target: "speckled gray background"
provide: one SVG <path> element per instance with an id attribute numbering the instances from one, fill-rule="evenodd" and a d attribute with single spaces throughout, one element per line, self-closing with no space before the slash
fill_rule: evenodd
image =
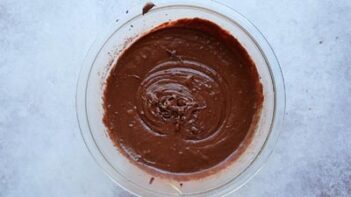
<path id="1" fill-rule="evenodd" d="M 99 32 L 112 22 L 121 17 L 130 6 L 144 2 L 139 0 L 130 1 L 112 0 L 56 0 L 0 0 L 0 196 L 10 197 L 31 196 L 35 197 L 90 196 L 130 196 L 107 178 L 95 163 L 85 147 L 80 135 L 75 114 L 75 86 L 83 57 Z M 263 170 L 233 196 L 265 197 L 278 196 L 351 196 L 351 38 L 351 0 L 308 0 L 304 1 L 276 0 L 262 1 L 256 0 L 238 1 L 225 0 L 256 24 L 270 42 L 280 61 L 286 83 L 287 103 L 285 127 L 281 134 L 276 150 Z"/>

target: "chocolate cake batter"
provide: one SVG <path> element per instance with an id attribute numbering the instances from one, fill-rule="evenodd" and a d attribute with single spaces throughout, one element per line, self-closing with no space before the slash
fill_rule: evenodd
<path id="1" fill-rule="evenodd" d="M 142 11 L 142 15 L 144 15 L 150 11 L 150 10 L 156 5 L 151 2 L 149 2 L 145 4 Z"/>
<path id="2" fill-rule="evenodd" d="M 230 160 L 245 143 L 249 143 L 249 129 L 252 124 L 256 124 L 254 118 L 260 111 L 263 99 L 262 88 L 255 65 L 245 50 L 235 38 L 214 23 L 201 19 L 184 19 L 161 25 L 140 38 L 124 51 L 111 71 L 107 79 L 103 98 L 105 111 L 104 122 L 109 132 L 110 137 L 123 154 L 140 167 L 154 170 L 162 173 L 187 174 L 206 170 Z"/>

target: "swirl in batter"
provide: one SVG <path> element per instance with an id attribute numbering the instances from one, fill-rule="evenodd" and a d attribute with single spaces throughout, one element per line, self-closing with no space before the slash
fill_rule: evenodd
<path id="1" fill-rule="evenodd" d="M 188 174 L 210 169 L 223 163 L 238 154 L 238 148 L 244 144 L 249 143 L 250 125 L 255 124 L 254 117 L 259 115 L 263 99 L 262 88 L 255 65 L 245 50 L 235 38 L 212 22 L 200 19 L 184 19 L 165 24 L 155 29 L 141 37 L 125 50 L 112 69 L 107 79 L 103 98 L 105 111 L 104 122 L 109 132 L 110 137 L 123 154 L 139 166 L 161 172 L 177 174 Z"/>

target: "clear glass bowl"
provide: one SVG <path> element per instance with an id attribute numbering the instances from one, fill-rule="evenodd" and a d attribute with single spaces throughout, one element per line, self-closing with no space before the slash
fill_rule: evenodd
<path id="1" fill-rule="evenodd" d="M 77 114 L 82 136 L 91 154 L 96 161 L 113 181 L 133 194 L 143 196 L 222 196 L 235 191 L 247 182 L 252 176 L 258 172 L 272 151 L 278 137 L 283 120 L 285 107 L 285 94 L 283 77 L 275 54 L 261 33 L 244 17 L 229 7 L 218 2 L 212 1 L 194 0 L 190 1 L 178 1 L 171 3 L 154 2 L 157 6 L 145 15 L 141 15 L 142 5 L 129 10 L 128 14 L 116 24 L 112 25 L 94 44 L 86 57 L 78 82 L 76 100 Z M 109 137 L 102 121 L 103 114 L 102 99 L 104 82 L 114 61 L 116 61 L 121 51 L 130 45 L 134 39 L 151 29 L 163 23 L 183 18 L 193 18 L 195 17 L 210 20 L 228 31 L 237 38 L 250 55 L 257 67 L 263 88 L 265 98 L 260 119 L 252 141 L 243 154 L 234 162 L 226 168 L 215 174 L 199 180 L 192 180 L 181 183 L 174 180 L 156 177 L 152 184 L 148 184 L 152 176 L 129 162 L 115 147 Z"/>

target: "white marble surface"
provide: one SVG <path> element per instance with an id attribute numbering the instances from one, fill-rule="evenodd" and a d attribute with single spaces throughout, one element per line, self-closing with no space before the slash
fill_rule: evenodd
<path id="1" fill-rule="evenodd" d="M 65 0 L 56 1 L 50 0 L 0 0 L 0 7 L 0 196 L 10 197 L 31 196 L 39 197 L 84 196 L 131 196 L 113 183 L 102 173 L 89 154 L 81 138 L 75 114 L 75 87 L 82 60 L 99 31 L 123 15 L 128 7 L 144 1 L 100 0 L 81 0 L 77 1 Z M 256 24 L 271 43 L 280 61 L 286 82 L 287 103 L 285 127 L 281 134 L 276 150 L 263 170 L 233 196 L 265 197 L 278 196 L 351 196 L 351 39 L 351 0 L 311 0 L 301 1 L 279 0 L 262 1 L 256 0 L 243 1 L 237 0 L 225 0 Z"/>

